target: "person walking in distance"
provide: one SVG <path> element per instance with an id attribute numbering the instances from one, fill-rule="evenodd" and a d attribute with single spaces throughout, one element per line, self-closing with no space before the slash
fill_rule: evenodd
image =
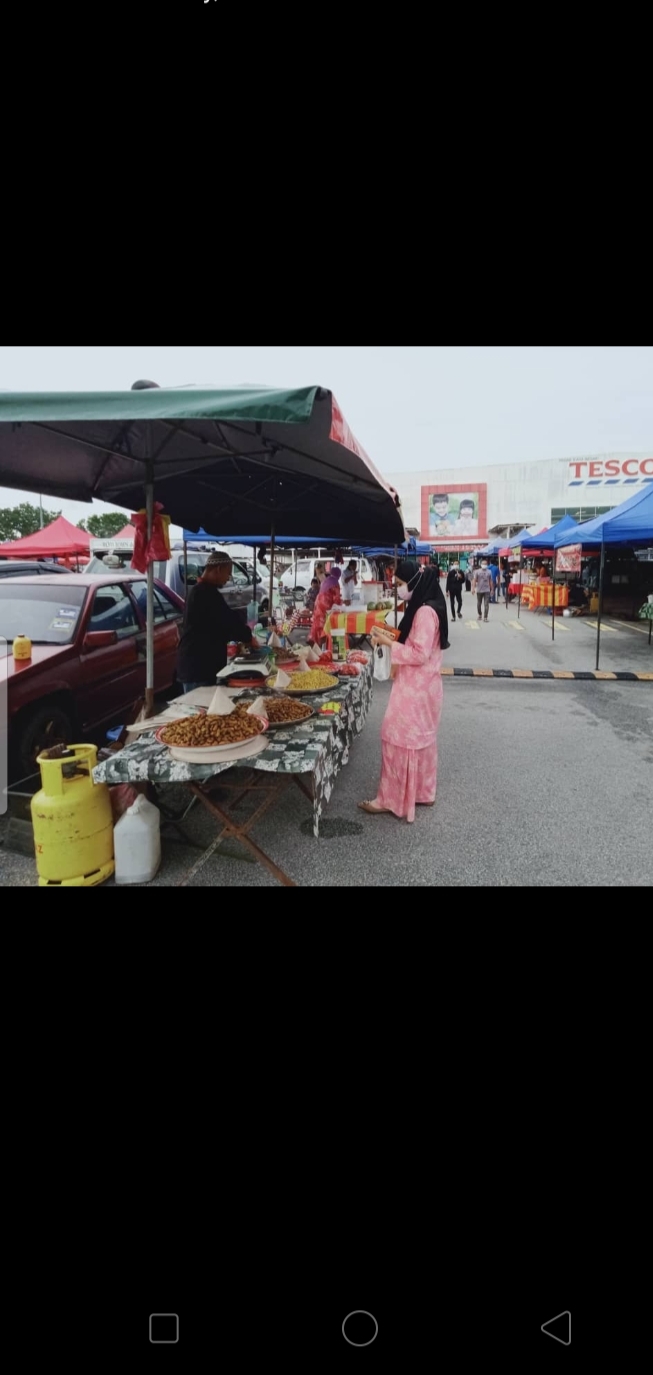
<path id="1" fill-rule="evenodd" d="M 462 621 L 462 591 L 465 581 L 464 575 L 460 570 L 458 564 L 453 563 L 448 573 L 446 584 L 446 590 L 450 600 L 452 619 L 455 623 L 456 617 L 456 610 L 455 603 L 457 603 L 458 613 L 458 618 Z"/>
<path id="2" fill-rule="evenodd" d="M 511 579 L 511 575 L 508 561 L 506 560 L 505 565 L 502 571 L 502 579 L 505 605 L 508 606 L 509 598 L 508 590 Z"/>
<path id="3" fill-rule="evenodd" d="M 500 571 L 495 559 L 489 566 L 489 569 L 492 579 L 491 603 L 496 604 L 498 600 L 498 594 L 497 590 L 500 577 Z"/>
<path id="4" fill-rule="evenodd" d="M 492 590 L 493 578 L 485 558 L 474 574 L 473 588 L 476 592 L 477 598 L 477 619 L 487 622 L 490 597 Z"/>

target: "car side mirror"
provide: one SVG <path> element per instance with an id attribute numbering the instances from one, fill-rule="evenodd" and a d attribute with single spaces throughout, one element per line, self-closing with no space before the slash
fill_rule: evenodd
<path id="1" fill-rule="evenodd" d="M 102 630 L 98 631 L 90 631 L 85 634 L 82 647 L 82 650 L 88 652 L 97 649 L 111 646 L 117 644 L 118 640 L 117 632 L 113 630 Z"/>

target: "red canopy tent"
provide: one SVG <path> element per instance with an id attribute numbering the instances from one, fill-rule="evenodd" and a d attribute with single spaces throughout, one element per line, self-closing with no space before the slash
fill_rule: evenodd
<path id="1" fill-rule="evenodd" d="M 127 524 L 114 535 L 110 537 L 112 540 L 119 541 L 131 541 L 133 544 L 135 537 L 135 526 L 128 522 Z"/>
<path id="2" fill-rule="evenodd" d="M 88 559 L 90 552 L 90 537 L 86 532 L 74 526 L 64 517 L 60 516 L 48 525 L 33 534 L 18 540 L 0 544 L 0 557 L 19 559 L 23 558 L 38 559 L 58 557 L 67 558 L 83 555 Z"/>

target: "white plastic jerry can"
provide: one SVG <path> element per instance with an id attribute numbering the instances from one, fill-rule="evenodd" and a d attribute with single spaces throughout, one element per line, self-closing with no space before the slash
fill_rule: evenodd
<path id="1" fill-rule="evenodd" d="M 159 809 L 147 800 L 146 796 L 140 794 L 114 826 L 115 883 L 119 885 L 149 883 L 157 873 L 161 860 L 160 815 Z"/>

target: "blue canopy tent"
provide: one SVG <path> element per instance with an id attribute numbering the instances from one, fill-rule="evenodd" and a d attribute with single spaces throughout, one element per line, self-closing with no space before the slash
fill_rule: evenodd
<path id="1" fill-rule="evenodd" d="M 596 670 L 599 668 L 600 636 L 603 601 L 603 589 L 606 545 L 636 547 L 653 543 L 653 479 L 648 479 L 643 489 L 609 511 L 589 521 L 573 525 L 556 536 L 555 549 L 577 543 L 594 548 L 600 547 L 599 600 L 597 628 Z"/>
<path id="2" fill-rule="evenodd" d="M 416 541 L 413 536 L 410 539 L 396 546 L 396 553 L 408 557 L 415 557 L 431 555 L 432 545 L 423 541 Z M 352 545 L 353 553 L 366 555 L 370 557 L 395 557 L 395 546 Z"/>
<path id="3" fill-rule="evenodd" d="M 504 547 L 504 541 L 500 539 L 496 539 L 483 548 L 475 549 L 472 551 L 475 558 L 498 554 L 501 548 Z"/>
<path id="4" fill-rule="evenodd" d="M 520 531 L 512 535 L 509 539 L 500 541 L 499 546 L 498 553 L 502 556 L 506 555 L 506 551 L 516 547 L 520 546 L 524 537 L 527 532 L 526 528 L 522 527 Z"/>
<path id="5" fill-rule="evenodd" d="M 634 547 L 653 543 L 653 479 L 649 479 L 642 491 L 635 493 L 624 502 L 592 520 L 574 525 L 563 536 L 559 535 L 555 540 L 555 547 L 576 543 L 597 547 L 603 544 L 614 545 L 618 544 Z"/>
<path id="6" fill-rule="evenodd" d="M 522 537 L 517 536 L 510 542 L 513 546 L 520 544 L 525 551 L 553 551 L 558 534 L 562 534 L 575 526 L 575 519 L 566 513 L 555 525 L 537 533 L 522 535 Z"/>

